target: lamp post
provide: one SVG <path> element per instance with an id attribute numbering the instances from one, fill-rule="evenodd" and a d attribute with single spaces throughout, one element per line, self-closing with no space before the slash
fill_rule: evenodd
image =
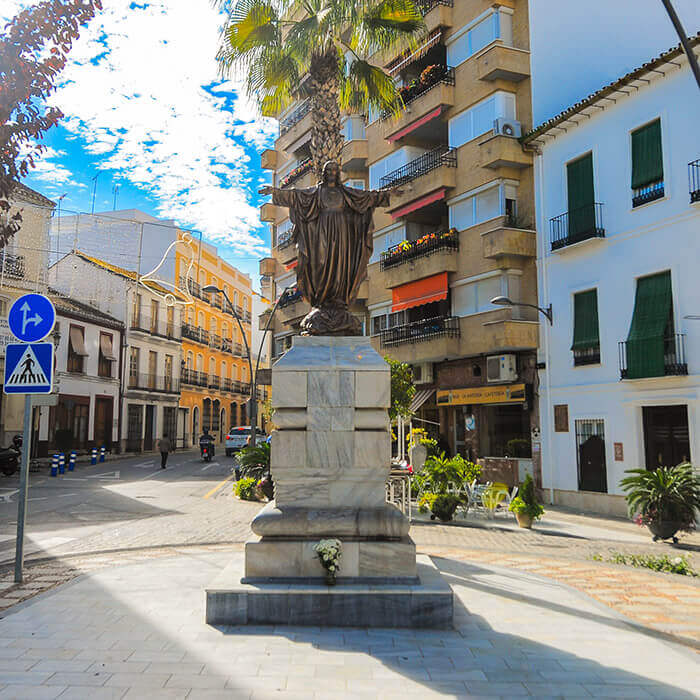
<path id="1" fill-rule="evenodd" d="M 257 378 L 260 360 L 266 335 L 269 329 L 271 321 L 277 309 L 279 302 L 285 294 L 291 287 L 285 287 L 282 293 L 275 303 L 269 316 L 264 329 L 254 371 L 253 368 L 251 351 L 242 324 L 241 320 L 235 307 L 231 302 L 225 291 L 213 285 L 208 285 L 202 289 L 202 292 L 215 294 L 219 293 L 222 294 L 237 321 L 244 342 L 250 374 L 250 406 L 249 417 L 251 429 L 251 446 L 256 446 L 257 416 Z"/>
<path id="2" fill-rule="evenodd" d="M 552 305 L 550 304 L 546 309 L 533 304 L 516 302 L 513 301 L 507 297 L 503 296 L 498 296 L 490 300 L 491 304 L 499 306 L 523 306 L 537 309 L 540 312 L 546 317 L 551 325 L 553 324 Z"/>

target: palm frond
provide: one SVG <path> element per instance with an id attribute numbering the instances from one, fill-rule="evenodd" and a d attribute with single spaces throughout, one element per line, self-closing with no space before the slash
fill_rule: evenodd
<path id="1" fill-rule="evenodd" d="M 393 79 L 380 68 L 371 64 L 367 60 L 357 59 L 350 64 L 347 75 L 341 83 L 341 107 L 358 111 L 364 111 L 371 107 L 388 111 L 397 112 L 403 107 L 402 102 Z"/>

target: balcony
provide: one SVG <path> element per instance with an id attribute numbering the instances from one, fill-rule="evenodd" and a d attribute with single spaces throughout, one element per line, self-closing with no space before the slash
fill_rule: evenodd
<path id="1" fill-rule="evenodd" d="M 693 161 L 688 164 L 689 178 L 689 184 L 690 202 L 695 203 L 700 201 L 700 159 Z"/>
<path id="2" fill-rule="evenodd" d="M 305 174 L 313 169 L 313 160 L 309 157 L 295 166 L 285 177 L 280 180 L 279 185 L 280 188 L 284 188 L 289 186 L 304 176 Z"/>
<path id="3" fill-rule="evenodd" d="M 481 234 L 482 246 L 482 254 L 484 258 L 497 260 L 529 258 L 536 258 L 536 231 L 509 227 L 506 222 L 504 226 L 485 232 Z"/>
<path id="4" fill-rule="evenodd" d="M 181 383 L 184 385 L 206 388 L 208 381 L 207 373 L 190 369 L 184 369 L 181 374 Z"/>
<path id="5" fill-rule="evenodd" d="M 602 203 L 595 203 L 560 215 L 550 220 L 550 236 L 551 250 L 555 251 L 587 240 L 605 237 L 605 231 L 602 224 Z"/>
<path id="6" fill-rule="evenodd" d="M 209 345 L 209 333 L 205 330 L 189 324 L 182 324 L 182 338 L 188 340 L 206 345 Z"/>
<path id="7" fill-rule="evenodd" d="M 181 275 L 178 282 L 179 288 L 183 290 L 188 290 L 191 295 L 202 300 L 203 296 L 201 289 L 201 286 L 195 281 L 191 279 L 187 279 Z"/>
<path id="8" fill-rule="evenodd" d="M 527 51 L 500 43 L 497 43 L 476 57 L 476 67 L 478 79 L 486 81 L 504 80 L 517 83 L 530 77 L 530 55 Z"/>
<path id="9" fill-rule="evenodd" d="M 573 363 L 576 367 L 596 364 L 600 364 L 600 350 L 599 346 L 592 347 L 573 350 Z"/>
<path id="10" fill-rule="evenodd" d="M 223 348 L 223 340 L 220 335 L 210 331 L 209 336 L 209 347 L 213 349 L 222 350 Z"/>
<path id="11" fill-rule="evenodd" d="M 493 352 L 534 349 L 538 348 L 539 337 L 538 322 L 532 321 L 517 320 L 509 318 L 484 322 L 482 317 L 481 322 L 481 335 L 479 339 L 485 348 L 484 352 Z"/>
<path id="12" fill-rule="evenodd" d="M 366 163 L 368 156 L 368 143 L 367 139 L 352 139 L 344 143 L 341 155 L 341 167 L 343 171 L 351 171 L 360 170 L 366 167 Z"/>
<path id="13" fill-rule="evenodd" d="M 278 152 L 273 149 L 267 149 L 262 152 L 261 157 L 261 168 L 267 170 L 276 170 L 278 163 Z"/>
<path id="14" fill-rule="evenodd" d="M 509 136 L 497 135 L 492 135 L 485 140 L 479 143 L 480 164 L 484 167 L 492 169 L 505 168 L 521 169 L 533 166 L 532 154 L 524 151 L 518 139 Z"/>
<path id="15" fill-rule="evenodd" d="M 635 208 L 659 199 L 663 198 L 665 194 L 664 181 L 660 179 L 659 181 L 648 184 L 638 188 L 633 188 L 632 207 Z"/>
<path id="16" fill-rule="evenodd" d="M 2 259 L 2 276 L 4 277 L 18 279 L 24 279 L 25 275 L 25 257 L 22 255 L 12 255 L 3 250 Z"/>
<path id="17" fill-rule="evenodd" d="M 172 320 L 153 318 L 144 314 L 138 314 L 132 317 L 129 326 L 130 330 L 142 332 L 154 336 L 176 340 L 181 340 L 181 330 L 179 325 Z"/>
<path id="18" fill-rule="evenodd" d="M 277 315 L 283 323 L 290 323 L 302 317 L 308 313 L 310 309 L 310 305 L 304 301 L 300 292 L 296 287 L 284 293 L 280 299 L 277 309 Z"/>
<path id="19" fill-rule="evenodd" d="M 272 257 L 267 257 L 260 260 L 259 267 L 259 273 L 261 276 L 274 277 L 276 270 L 276 260 Z"/>
<path id="20" fill-rule="evenodd" d="M 141 390 L 154 391 L 162 393 L 175 394 L 180 394 L 180 381 L 176 378 L 168 375 L 163 376 L 152 373 L 138 373 L 136 374 L 130 374 L 128 378 L 128 389 L 133 390 Z"/>
<path id="21" fill-rule="evenodd" d="M 618 355 L 620 374 L 621 379 L 636 379 L 666 376 L 688 376 L 688 369 L 685 356 L 685 334 L 674 334 L 664 338 L 652 338 L 629 341 L 622 341 L 618 343 Z"/>
<path id="22" fill-rule="evenodd" d="M 260 207 L 260 218 L 262 222 L 274 223 L 282 219 L 282 212 L 281 208 L 268 202 L 264 204 Z"/>
<path id="23" fill-rule="evenodd" d="M 293 228 L 278 237 L 278 242 L 275 248 L 276 256 L 279 261 L 282 265 L 285 265 L 297 257 L 297 250 L 295 244 L 295 238 L 293 234 Z"/>
<path id="24" fill-rule="evenodd" d="M 219 376 L 214 375 L 209 375 L 207 383 L 207 388 L 215 389 L 219 389 L 221 385 L 221 381 Z"/>
<path id="25" fill-rule="evenodd" d="M 452 27 L 452 11 L 454 0 L 423 0 L 417 4 L 423 16 L 428 33 L 439 27 Z"/>
<path id="26" fill-rule="evenodd" d="M 296 140 L 311 128 L 312 121 L 311 108 L 311 103 L 307 100 L 301 104 L 287 116 L 280 121 L 280 135 L 276 143 L 276 150 L 286 151 Z"/>
<path id="27" fill-rule="evenodd" d="M 373 338 L 373 343 L 380 354 L 388 354 L 394 359 L 404 362 L 429 361 L 440 361 L 450 357 L 457 357 L 459 353 L 460 333 L 459 317 L 438 317 L 413 322 L 385 330 Z"/>
<path id="28" fill-rule="evenodd" d="M 454 69 L 449 67 L 436 65 L 430 73 L 423 79 L 399 90 L 404 102 L 404 110 L 398 115 L 393 115 L 389 112 L 382 113 L 382 119 L 386 122 L 383 129 L 383 137 L 391 141 L 396 141 L 439 115 L 446 108 L 454 105 L 455 75 Z"/>

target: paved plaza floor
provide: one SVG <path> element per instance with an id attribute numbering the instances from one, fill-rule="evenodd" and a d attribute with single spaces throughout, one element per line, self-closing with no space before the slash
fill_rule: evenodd
<path id="1" fill-rule="evenodd" d="M 239 546 L 210 550 L 202 548 L 95 571 L 7 609 L 0 621 L 0 698 L 146 698 L 282 698 L 535 697 L 695 698 L 700 687 L 700 666 L 696 652 L 636 629 L 615 611 L 563 583 L 525 571 L 451 557 L 448 553 L 433 558 L 457 595 L 454 631 L 410 631 L 322 628 L 213 628 L 204 624 L 204 588 L 230 560 L 243 555 Z"/>

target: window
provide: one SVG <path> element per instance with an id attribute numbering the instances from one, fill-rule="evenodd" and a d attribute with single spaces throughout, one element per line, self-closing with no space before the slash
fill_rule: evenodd
<path id="1" fill-rule="evenodd" d="M 158 354 L 154 351 L 149 351 L 148 376 L 148 389 L 156 389 L 157 364 L 157 360 Z"/>
<path id="2" fill-rule="evenodd" d="M 129 366 L 129 375 L 130 379 L 135 381 L 138 376 L 139 372 L 140 358 L 140 349 L 137 347 L 130 347 Z"/>
<path id="3" fill-rule="evenodd" d="M 135 293 L 133 297 L 132 312 L 132 326 L 136 328 L 140 327 L 140 319 L 142 299 L 141 294 Z"/>
<path id="4" fill-rule="evenodd" d="M 632 132 L 631 136 L 632 158 L 632 170 L 631 185 L 633 192 L 632 206 L 636 207 L 663 197 L 664 189 L 663 159 L 661 137 L 661 123 L 658 119 Z"/>
<path id="5" fill-rule="evenodd" d="M 114 355 L 113 342 L 113 335 L 106 333 L 100 333 L 100 341 L 98 359 L 98 373 L 99 377 L 112 378 L 112 363 L 116 361 L 116 356 Z"/>
<path id="6" fill-rule="evenodd" d="M 287 336 L 278 337 L 274 338 L 273 345 L 273 357 L 277 358 L 281 356 L 288 350 L 292 347 L 292 335 L 285 335 Z"/>
<path id="7" fill-rule="evenodd" d="M 568 229 L 569 242 L 571 243 L 590 238 L 596 228 L 593 165 L 592 152 L 567 164 Z"/>
<path id="8" fill-rule="evenodd" d="M 495 40 L 500 39 L 505 45 L 512 46 L 513 41 L 512 34 L 512 11 L 507 8 L 501 8 L 494 11 L 490 11 L 487 15 L 474 21 L 464 32 L 460 33 L 447 44 L 447 61 L 449 66 L 456 66 L 463 62 Z"/>
<path id="9" fill-rule="evenodd" d="M 448 123 L 448 138 L 449 146 L 457 148 L 486 132 L 493 130 L 494 122 L 497 118 L 515 119 L 516 110 L 515 103 L 515 94 L 499 91 L 479 103 L 451 118 Z"/>
<path id="10" fill-rule="evenodd" d="M 381 179 L 390 173 L 403 166 L 427 152 L 427 149 L 411 146 L 404 146 L 369 166 L 369 182 L 370 189 L 379 189 Z"/>
<path id="11" fill-rule="evenodd" d="M 492 311 L 496 308 L 489 302 L 495 297 L 503 294 L 504 279 L 502 275 L 498 275 L 479 280 L 456 285 L 451 288 L 452 304 L 452 316 L 465 316 L 486 311 Z"/>
<path id="12" fill-rule="evenodd" d="M 574 320 L 572 349 L 575 366 L 600 363 L 599 323 L 598 318 L 597 289 L 574 294 Z"/>
<path id="13" fill-rule="evenodd" d="M 407 309 L 395 312 L 374 312 L 371 318 L 371 335 L 379 335 L 382 331 L 406 324 L 408 321 Z"/>
<path id="14" fill-rule="evenodd" d="M 497 405 L 493 406 L 484 406 L 482 410 L 484 414 L 482 422 L 486 428 L 483 432 L 481 443 L 481 451 L 484 456 L 499 457 L 530 458 L 531 454 L 531 443 L 529 419 L 529 412 L 523 409 L 523 405 Z"/>
<path id="15" fill-rule="evenodd" d="M 361 190 L 365 190 L 365 181 L 362 179 L 349 179 L 344 184 L 349 187 Z"/>
<path id="16" fill-rule="evenodd" d="M 84 359 L 88 354 L 85 347 L 84 334 L 84 328 L 82 327 L 71 325 L 69 335 L 69 341 L 67 367 L 67 372 L 80 373 L 84 373 L 85 369 L 84 364 Z"/>
<path id="17" fill-rule="evenodd" d="M 354 116 L 345 118 L 343 125 L 343 136 L 345 141 L 358 140 L 362 140 L 366 139 L 366 130 L 364 117 L 358 116 Z"/>
<path id="18" fill-rule="evenodd" d="M 151 333 L 158 334 L 159 330 L 158 324 L 159 318 L 159 302 L 156 300 L 151 300 Z"/>
<path id="19" fill-rule="evenodd" d="M 175 310 L 173 306 L 168 306 L 166 314 L 167 327 L 166 332 L 167 336 L 171 338 L 175 336 Z"/>
<path id="20" fill-rule="evenodd" d="M 450 226 L 456 228 L 461 231 L 480 223 L 495 218 L 504 214 L 504 209 L 502 205 L 502 199 L 504 195 L 514 197 L 516 188 L 510 185 L 499 184 L 449 203 L 448 207 Z"/>
<path id="21" fill-rule="evenodd" d="M 173 359 L 174 359 L 172 355 L 166 354 L 164 358 L 164 369 L 165 387 L 164 387 L 166 391 L 171 391 L 173 387 Z"/>
<path id="22" fill-rule="evenodd" d="M 579 490 L 584 491 L 607 493 L 606 461 L 605 450 L 604 421 L 600 419 L 586 420 L 575 420 Z"/>
<path id="23" fill-rule="evenodd" d="M 397 225 L 384 230 L 374 237 L 373 253 L 369 261 L 370 264 L 380 261 L 382 253 L 386 251 L 393 246 L 397 245 L 407 238 L 407 231 L 405 225 Z"/>
<path id="24" fill-rule="evenodd" d="M 194 367 L 193 368 L 194 360 L 194 356 L 192 351 L 188 351 L 187 355 L 186 364 L 186 368 L 191 371 Z"/>

